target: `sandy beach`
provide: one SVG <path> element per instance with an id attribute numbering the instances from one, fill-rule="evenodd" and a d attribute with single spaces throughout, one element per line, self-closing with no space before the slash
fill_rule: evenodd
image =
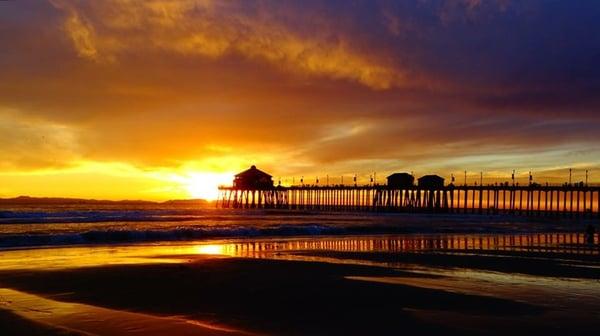
<path id="1" fill-rule="evenodd" d="M 431 247 L 417 251 L 395 251 L 389 248 L 341 249 L 337 247 L 353 244 L 359 246 L 392 245 L 408 237 L 376 236 L 347 238 L 332 237 L 232 241 L 190 243 L 175 245 L 127 245 L 115 247 L 70 247 L 30 250 L 3 251 L 4 261 L 14 257 L 12 267 L 5 262 L 0 273 L 1 301 L 0 327 L 10 335 L 29 334 L 159 335 L 166 330 L 156 327 L 170 325 L 174 334 L 189 335 L 253 334 L 262 335 L 393 335 L 408 330 L 416 330 L 425 334 L 501 334 L 514 331 L 553 332 L 566 328 L 576 333 L 589 332 L 597 327 L 600 304 L 598 251 L 585 245 L 571 253 L 488 249 L 462 250 Z M 98 325 L 105 325 L 113 320 L 114 332 L 99 332 Z M 32 267 L 17 262 L 25 253 L 32 262 Z M 318 247 L 298 249 L 303 244 L 314 244 L 318 239 Z M 240 246 L 254 246 L 255 252 L 250 254 Z M 38 262 L 56 265 L 40 270 Z M 48 314 L 31 313 L 44 306 Z M 75 259 L 84 259 L 79 266 L 72 266 Z"/>

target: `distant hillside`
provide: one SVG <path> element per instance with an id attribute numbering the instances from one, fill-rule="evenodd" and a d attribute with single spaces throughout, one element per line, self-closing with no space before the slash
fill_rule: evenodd
<path id="1" fill-rule="evenodd" d="M 208 201 L 201 199 L 177 200 L 171 200 L 163 202 L 158 202 L 139 200 L 120 200 L 116 201 L 108 200 L 83 199 L 75 198 L 36 197 L 23 196 L 12 198 L 0 198 L 0 205 L 48 205 L 57 204 L 66 205 L 70 204 L 83 205 L 89 204 L 90 205 L 162 205 L 184 206 L 203 205 L 208 203 Z"/>

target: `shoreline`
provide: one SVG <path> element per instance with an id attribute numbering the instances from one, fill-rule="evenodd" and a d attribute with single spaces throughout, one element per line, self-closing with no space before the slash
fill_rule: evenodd
<path id="1" fill-rule="evenodd" d="M 563 250 L 579 250 L 593 252 L 600 249 L 600 232 L 595 239 L 598 243 L 590 244 L 585 241 L 585 234 L 580 231 L 523 231 L 491 232 L 478 230 L 474 231 L 463 231 L 459 230 L 452 232 L 435 232 L 379 233 L 327 234 L 305 235 L 292 235 L 284 236 L 278 235 L 208 237 L 201 239 L 148 240 L 66 244 L 19 246 L 0 246 L 0 254 L 4 252 L 68 248 L 115 248 L 133 246 L 155 246 L 159 245 L 170 246 L 204 244 L 243 243 L 287 241 L 320 240 L 337 240 L 373 238 L 388 239 L 408 239 L 415 238 L 436 241 L 449 237 L 453 239 L 460 239 L 457 237 L 484 238 L 488 240 L 492 237 L 522 237 L 533 237 L 542 235 L 559 236 L 563 237 L 564 241 L 560 243 Z M 518 244 L 514 248 L 529 249 L 542 249 L 551 250 L 550 246 L 524 245 Z M 566 241 L 569 236 L 572 241 Z"/>

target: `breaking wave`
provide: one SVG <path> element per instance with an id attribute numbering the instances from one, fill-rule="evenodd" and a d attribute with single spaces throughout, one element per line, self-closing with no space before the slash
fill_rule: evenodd
<path id="1" fill-rule="evenodd" d="M 348 233 L 347 229 L 343 228 L 317 225 L 282 225 L 278 226 L 249 227 L 245 226 L 218 226 L 185 228 L 181 227 L 168 230 L 93 230 L 82 232 L 31 234 L 0 235 L 0 247 L 15 247 L 38 246 L 94 244 L 107 244 L 141 242 L 175 241 L 194 240 L 213 238 L 234 238 L 272 236 L 298 236 L 321 235 L 336 235 Z"/>

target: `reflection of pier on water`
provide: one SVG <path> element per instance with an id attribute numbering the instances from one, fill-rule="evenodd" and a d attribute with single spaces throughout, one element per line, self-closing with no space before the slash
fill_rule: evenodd
<path id="1" fill-rule="evenodd" d="M 411 253 L 436 252 L 453 253 L 481 253 L 497 251 L 516 252 L 532 252 L 554 254 L 581 254 L 598 255 L 600 251 L 600 245 L 599 237 L 595 237 L 595 244 L 587 244 L 585 235 L 580 233 L 537 233 L 533 234 L 505 235 L 501 234 L 493 235 L 432 235 L 410 236 L 360 237 L 332 237 L 322 238 L 279 240 L 227 243 L 221 246 L 220 250 L 221 254 L 242 257 L 271 257 L 281 252 L 304 251 L 368 252 Z"/>

